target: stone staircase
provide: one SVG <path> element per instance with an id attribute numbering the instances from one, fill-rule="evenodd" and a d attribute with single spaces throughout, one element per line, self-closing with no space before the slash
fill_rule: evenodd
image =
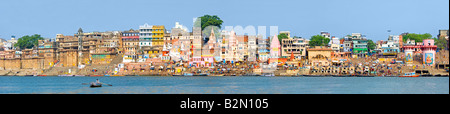
<path id="1" fill-rule="evenodd" d="M 114 58 L 113 59 L 109 64 L 99 64 L 86 66 L 85 68 L 79 70 L 76 74 L 79 75 L 102 75 L 109 74 L 113 73 L 114 69 L 118 64 L 122 63 L 123 59 L 123 57 L 121 53 Z M 98 71 L 94 72 L 93 71 L 94 69 Z"/>

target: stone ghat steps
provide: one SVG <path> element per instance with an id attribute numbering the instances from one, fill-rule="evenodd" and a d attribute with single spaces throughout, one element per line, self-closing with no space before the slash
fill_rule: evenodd
<path id="1" fill-rule="evenodd" d="M 77 67 L 52 67 L 52 68 L 45 70 L 44 71 L 42 74 L 39 75 L 55 76 L 60 75 L 69 74 L 69 68 L 70 70 L 71 68 L 71 72 L 70 74 L 73 74 L 78 70 Z"/>
<path id="2" fill-rule="evenodd" d="M 79 75 L 104 75 L 106 71 L 107 72 L 109 72 L 106 74 L 111 74 L 114 70 L 114 69 L 118 64 L 122 63 L 123 59 L 122 58 L 122 54 L 120 54 L 114 58 L 113 59 L 109 64 L 98 64 L 87 66 L 84 68 L 79 70 L 76 74 Z M 94 72 L 93 71 L 94 69 L 98 71 Z"/>

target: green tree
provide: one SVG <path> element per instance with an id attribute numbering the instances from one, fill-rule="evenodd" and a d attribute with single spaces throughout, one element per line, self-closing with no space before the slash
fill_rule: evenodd
<path id="1" fill-rule="evenodd" d="M 410 34 L 404 35 L 403 36 L 403 42 L 405 42 L 408 40 L 406 39 L 415 40 L 417 42 L 421 42 L 425 39 L 431 39 L 432 37 L 432 35 L 428 33 L 422 34 L 408 33 Z"/>
<path id="2" fill-rule="evenodd" d="M 220 28 L 221 28 L 221 26 L 223 22 L 217 15 L 212 15 L 214 16 L 209 15 L 205 15 L 198 18 L 202 21 L 197 20 L 195 21 L 194 26 L 201 26 L 201 28 L 202 30 L 209 26 L 216 26 Z"/>
<path id="3" fill-rule="evenodd" d="M 311 47 L 318 46 L 323 46 L 327 45 L 330 41 L 330 39 L 328 38 L 326 38 L 320 35 L 314 35 L 316 36 L 312 36 L 309 42 L 309 46 L 313 46 Z"/>
<path id="4" fill-rule="evenodd" d="M 369 50 L 374 50 L 376 48 L 376 44 L 371 40 L 368 40 L 367 46 Z"/>
<path id="5" fill-rule="evenodd" d="M 286 34 L 282 33 L 277 36 L 280 43 L 282 42 L 282 39 L 288 39 L 288 36 Z"/>
<path id="6" fill-rule="evenodd" d="M 33 48 L 33 47 L 38 45 L 38 40 L 43 40 L 44 38 L 37 34 L 35 34 L 31 36 L 27 35 L 20 38 L 19 38 L 17 42 L 14 46 L 19 48 L 22 49 L 26 49 Z"/>
<path id="7" fill-rule="evenodd" d="M 448 45 L 448 41 L 444 38 L 432 38 L 435 40 L 435 44 L 438 48 L 442 49 L 446 49 L 447 45 Z"/>

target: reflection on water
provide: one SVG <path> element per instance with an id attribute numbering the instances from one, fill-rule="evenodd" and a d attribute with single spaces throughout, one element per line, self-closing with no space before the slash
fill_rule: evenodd
<path id="1" fill-rule="evenodd" d="M 0 76 L 0 93 L 18 93 L 59 94 L 372 94 L 370 93 L 379 94 L 433 94 L 437 93 L 444 94 L 449 94 L 449 81 L 448 77 L 430 77 L 408 78 L 386 77 L 344 77 L 340 78 L 336 77 L 20 77 Z M 86 85 L 81 84 L 95 81 L 97 79 L 104 83 L 112 84 L 114 86 L 106 86 L 99 88 L 91 88 Z"/>

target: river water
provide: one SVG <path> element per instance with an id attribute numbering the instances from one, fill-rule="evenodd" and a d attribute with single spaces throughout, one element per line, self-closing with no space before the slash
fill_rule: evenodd
<path id="1" fill-rule="evenodd" d="M 244 76 L 236 77 L 146 77 L 142 76 L 134 77 L 28 77 L 6 76 L 0 76 L 0 94 L 449 94 L 449 77 L 425 77 L 411 78 L 389 77 L 242 77 Z M 82 83 L 94 82 L 98 78 L 101 82 L 113 85 L 114 86 L 105 86 L 98 88 L 90 88 L 89 85 L 82 85 Z"/>

